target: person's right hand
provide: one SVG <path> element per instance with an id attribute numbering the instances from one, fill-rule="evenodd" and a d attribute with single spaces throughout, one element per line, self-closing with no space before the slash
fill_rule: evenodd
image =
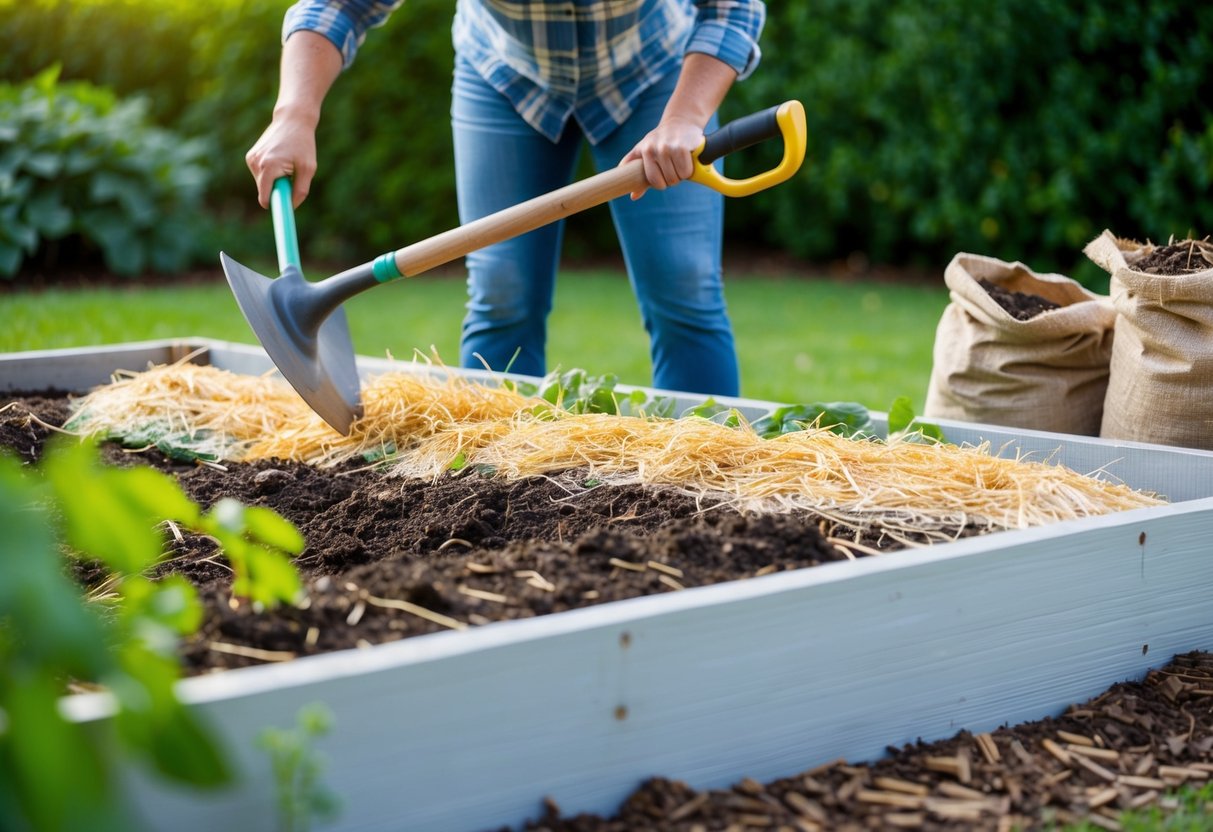
<path id="1" fill-rule="evenodd" d="M 293 207 L 297 208 L 307 196 L 317 167 L 317 156 L 314 121 L 287 113 L 275 113 L 273 120 L 246 155 L 246 162 L 257 184 L 258 200 L 262 208 L 268 208 L 270 195 L 274 181 L 283 176 L 293 177 L 292 198 Z"/>

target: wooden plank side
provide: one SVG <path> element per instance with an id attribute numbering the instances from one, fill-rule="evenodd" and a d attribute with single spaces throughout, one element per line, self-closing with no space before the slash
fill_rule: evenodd
<path id="1" fill-rule="evenodd" d="M 196 346 L 188 340 L 161 340 L 82 348 L 0 353 L 0 392 L 55 389 L 71 392 L 83 392 L 96 385 L 107 383 L 116 370 L 142 371 L 150 365 L 167 363 L 180 359 Z"/>
<path id="2" fill-rule="evenodd" d="M 187 799 L 141 784 L 136 792 L 150 819 L 181 829 L 212 829 L 235 818 L 253 826 L 269 826 L 270 780 L 248 741 L 266 724 L 287 724 L 298 705 L 323 700 L 335 712 L 337 731 L 320 746 L 335 762 L 326 777 L 346 801 L 340 829 L 476 830 L 518 824 L 540 812 L 541 797 L 552 795 L 566 811 L 611 811 L 648 775 L 676 776 L 699 788 L 724 786 L 744 776 L 771 780 L 841 756 L 855 761 L 879 758 L 886 746 L 1045 717 L 1187 650 L 1213 648 L 1213 499 L 971 540 L 937 547 L 438 636 L 196 681 L 191 696 L 241 751 L 250 775 L 243 792 L 223 798 Z M 250 681 L 246 695 L 232 695 L 241 673 Z"/>

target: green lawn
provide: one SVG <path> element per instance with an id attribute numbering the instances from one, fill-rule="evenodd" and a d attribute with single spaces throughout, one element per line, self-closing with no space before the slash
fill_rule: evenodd
<path id="1" fill-rule="evenodd" d="M 837 282 L 791 277 L 732 277 L 726 288 L 742 361 L 743 396 L 780 401 L 846 400 L 884 411 L 897 395 L 909 395 L 920 412 L 925 398 L 935 327 L 948 298 L 941 280 L 938 286 Z M 224 282 L 175 287 L 78 289 L 0 293 L 0 352 L 82 346 L 172 337 L 199 336 L 251 343 L 255 341 Z M 646 338 L 624 274 L 600 270 L 564 272 L 559 279 L 549 341 L 549 366 L 582 367 L 592 373 L 615 372 L 624 383 L 646 385 L 651 381 Z M 463 312 L 464 287 L 461 279 L 447 276 L 422 276 L 379 287 L 345 304 L 356 348 L 360 354 L 408 358 L 414 349 L 428 350 L 432 344 L 446 361 L 456 363 L 459 327 Z"/>

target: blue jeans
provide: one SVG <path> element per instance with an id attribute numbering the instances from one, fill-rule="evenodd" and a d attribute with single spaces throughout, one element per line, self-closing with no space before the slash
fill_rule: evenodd
<path id="1" fill-rule="evenodd" d="M 652 188 L 637 202 L 625 196 L 609 204 L 630 279 L 651 344 L 654 387 L 715 395 L 738 395 L 739 385 L 737 357 L 723 294 L 721 260 L 723 196 L 697 183 L 685 182 L 660 192 Z M 506 99 L 491 87 L 465 62 L 457 59 L 453 84 L 452 120 L 459 215 L 463 224 L 567 185 L 573 177 L 583 140 L 572 119 L 555 145 L 524 122 Z M 464 367 L 482 367 L 540 376 L 545 373 L 546 319 L 551 310 L 564 223 L 558 222 L 467 255 L 469 301 L 462 329 L 460 360 Z M 613 167 L 657 123 L 676 82 L 676 72 L 647 91 L 629 120 L 591 150 L 595 167 L 600 171 Z"/>

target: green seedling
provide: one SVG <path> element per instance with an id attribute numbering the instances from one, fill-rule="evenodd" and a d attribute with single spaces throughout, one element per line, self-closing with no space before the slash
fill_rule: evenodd
<path id="1" fill-rule="evenodd" d="M 752 425 L 753 430 L 764 438 L 772 438 L 785 434 L 819 427 L 840 435 L 859 439 L 869 438 L 875 434 L 869 411 L 860 404 L 848 402 L 816 403 L 789 405 L 777 408 L 768 415 L 757 420 Z"/>
<path id="2" fill-rule="evenodd" d="M 710 397 L 702 403 L 686 409 L 680 414 L 680 418 L 702 418 L 727 427 L 738 427 L 746 421 L 736 408 L 727 408 Z"/>
<path id="3" fill-rule="evenodd" d="M 589 413 L 600 413 L 625 416 L 652 417 L 668 417 L 673 415 L 675 404 L 673 398 L 661 396 L 652 397 L 640 390 L 624 392 L 617 390 L 618 377 L 612 373 L 594 377 L 581 369 L 573 369 L 562 373 L 558 369 L 546 375 L 533 394 L 544 399 L 555 407 L 574 414 Z M 536 411 L 537 415 L 543 415 L 542 405 Z"/>
<path id="4" fill-rule="evenodd" d="M 315 741 L 330 732 L 333 720 L 332 714 L 323 704 L 314 703 L 300 709 L 297 714 L 295 727 L 290 729 L 265 728 L 258 737 L 257 744 L 270 755 L 274 779 L 280 832 L 305 832 L 312 828 L 313 821 L 323 822 L 335 818 L 341 805 L 336 795 L 322 783 L 321 779 L 326 763 L 325 758 L 315 748 Z"/>
<path id="5" fill-rule="evenodd" d="M 890 440 L 896 439 L 932 443 L 943 443 L 947 441 L 941 428 L 937 425 L 919 420 L 908 397 L 902 396 L 894 400 L 888 412 L 888 435 Z"/>

